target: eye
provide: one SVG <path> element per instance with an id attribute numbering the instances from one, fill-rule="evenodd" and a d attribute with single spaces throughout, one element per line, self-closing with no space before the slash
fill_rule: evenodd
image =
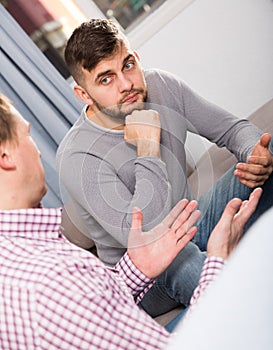
<path id="1" fill-rule="evenodd" d="M 104 78 L 100 80 L 100 83 L 103 85 L 108 85 L 112 80 L 113 79 L 109 76 L 108 76 L 104 77 Z"/>
<path id="2" fill-rule="evenodd" d="M 130 61 L 126 63 L 124 67 L 124 70 L 129 70 L 133 68 L 135 66 L 135 62 L 134 61 Z"/>

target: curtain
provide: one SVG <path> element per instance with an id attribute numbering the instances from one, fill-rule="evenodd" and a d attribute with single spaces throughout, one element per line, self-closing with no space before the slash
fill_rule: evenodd
<path id="1" fill-rule="evenodd" d="M 82 104 L 75 96 L 72 89 L 68 83 L 48 60 L 1 4 L 0 7 L 0 91 L 7 96 L 13 101 L 14 105 L 23 117 L 31 123 L 31 134 L 40 149 L 42 156 L 42 161 L 45 169 L 48 192 L 42 202 L 45 207 L 57 207 L 62 205 L 62 201 L 60 196 L 58 176 L 56 171 L 55 160 L 55 156 L 58 145 L 66 133 L 78 117 L 82 108 Z"/>

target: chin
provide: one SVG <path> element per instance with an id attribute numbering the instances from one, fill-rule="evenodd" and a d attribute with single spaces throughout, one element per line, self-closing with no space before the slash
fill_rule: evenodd
<path id="1" fill-rule="evenodd" d="M 45 187 L 43 187 L 40 192 L 38 196 L 37 194 L 36 202 L 35 200 L 36 204 L 35 207 L 37 208 L 41 207 L 41 202 L 43 198 L 46 194 L 47 192 L 47 188 Z"/>
<path id="2" fill-rule="evenodd" d="M 136 101 L 137 102 L 134 102 L 126 106 L 122 112 L 123 112 L 123 114 L 127 115 L 132 113 L 133 111 L 138 110 L 143 110 L 144 108 L 144 102 L 140 102 Z"/>
<path id="3" fill-rule="evenodd" d="M 41 199 L 46 195 L 47 191 L 47 187 L 45 186 L 42 191 L 41 195 Z"/>

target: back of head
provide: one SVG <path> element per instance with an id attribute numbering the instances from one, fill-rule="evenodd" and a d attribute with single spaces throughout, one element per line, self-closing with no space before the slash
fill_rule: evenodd
<path id="1" fill-rule="evenodd" d="M 17 134 L 16 131 L 16 123 L 13 116 L 12 109 L 12 105 L 10 101 L 7 97 L 0 93 L 0 144 L 7 142 L 11 142 L 16 141 Z"/>
<path id="2" fill-rule="evenodd" d="M 122 43 L 127 40 L 123 33 L 118 29 L 112 21 L 105 19 L 91 19 L 90 21 L 82 23 L 80 26 L 75 29 L 67 43 L 65 51 L 65 60 L 69 70 L 75 81 L 81 86 L 82 72 L 82 68 L 91 71 L 102 60 L 111 56 L 121 47 Z"/>

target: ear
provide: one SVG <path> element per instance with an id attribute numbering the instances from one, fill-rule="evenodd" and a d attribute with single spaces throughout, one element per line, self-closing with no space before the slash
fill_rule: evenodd
<path id="1" fill-rule="evenodd" d="M 75 85 L 74 88 L 74 92 L 76 96 L 77 97 L 81 100 L 86 104 L 91 105 L 93 104 L 93 101 L 89 94 L 86 91 L 86 90 L 79 85 Z"/>
<path id="2" fill-rule="evenodd" d="M 140 62 L 140 57 L 138 53 L 136 52 L 138 51 L 134 51 L 134 53 L 138 61 Z"/>
<path id="3" fill-rule="evenodd" d="M 12 149 L 6 145 L 0 143 L 0 168 L 2 168 L 4 170 L 12 170 L 16 169 L 16 165 L 13 160 L 12 153 Z"/>

